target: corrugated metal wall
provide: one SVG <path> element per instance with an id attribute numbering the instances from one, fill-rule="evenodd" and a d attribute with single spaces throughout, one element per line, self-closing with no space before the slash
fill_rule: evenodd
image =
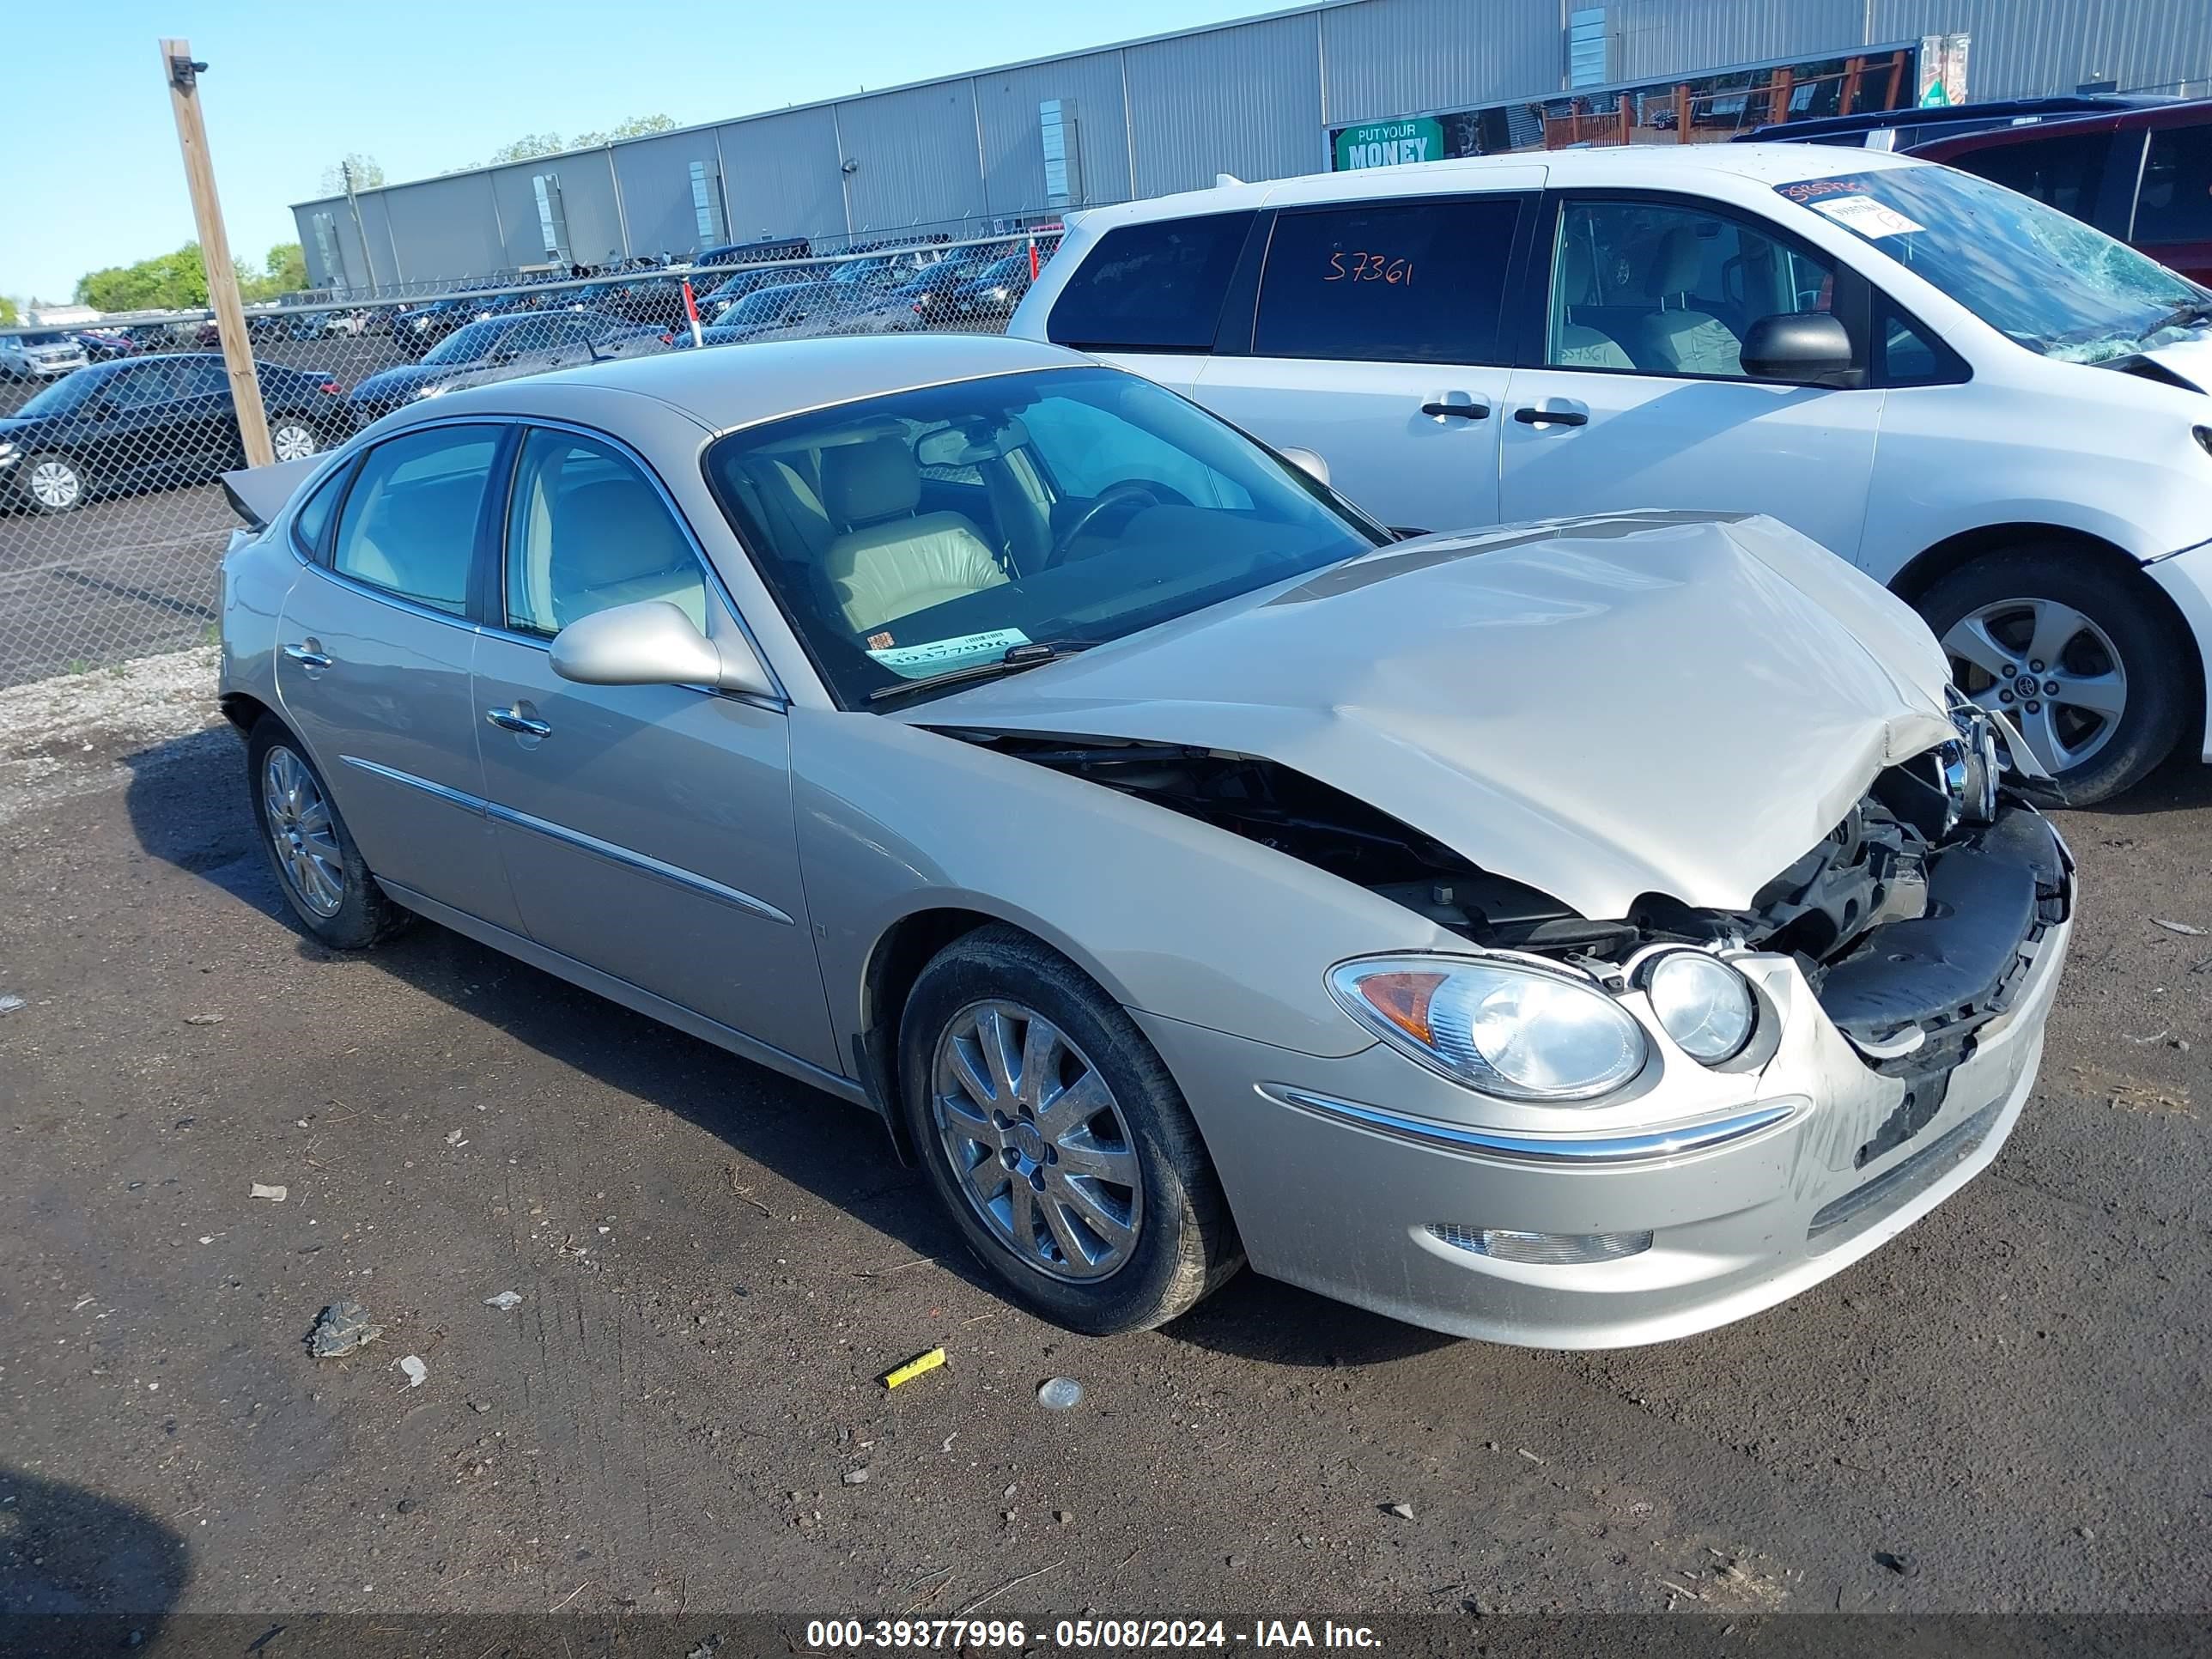
<path id="1" fill-rule="evenodd" d="M 429 179 L 376 192 L 405 280 L 416 282 L 494 271 L 511 264 L 500 241 L 489 175 L 480 173 Z"/>
<path id="2" fill-rule="evenodd" d="M 840 101 L 836 112 L 846 162 L 854 166 L 846 182 L 855 232 L 877 232 L 968 218 L 983 212 L 975 105 L 970 81 L 961 79 Z"/>
<path id="3" fill-rule="evenodd" d="M 1607 6 L 1609 27 L 1617 33 L 1614 80 L 1638 80 L 1692 73 L 1729 65 L 1783 58 L 1844 51 L 1864 44 L 1865 0 L 1614 0 Z"/>
<path id="4" fill-rule="evenodd" d="M 1871 27 L 1877 40 L 1915 39 L 1928 33 L 1971 32 L 1967 85 L 1973 98 L 2000 98 L 2068 91 L 2091 76 L 2115 79 L 2123 88 L 2154 88 L 2186 79 L 2200 95 L 2212 73 L 2212 6 L 2204 0 L 1870 0 Z"/>
<path id="5" fill-rule="evenodd" d="M 843 234 L 847 223 L 836 116 L 831 107 L 817 106 L 726 125 L 716 130 L 723 156 L 725 196 L 728 204 L 731 240 L 738 241 L 797 235 L 813 237 Z"/>
<path id="6" fill-rule="evenodd" d="M 720 161 L 715 133 L 710 129 L 697 129 L 618 145 L 611 150 L 629 252 L 684 253 L 701 246 L 699 227 L 692 194 L 690 168 L 694 161 L 704 163 L 720 216 Z"/>
<path id="7" fill-rule="evenodd" d="M 1319 22 L 1310 13 L 1131 46 L 1126 50 L 1130 138 L 1134 157 L 1133 194 L 1152 196 L 1210 185 L 1218 172 L 1251 180 L 1293 176 L 1322 169 L 1326 164 L 1321 121 Z"/>
<path id="8" fill-rule="evenodd" d="M 1038 210 L 1047 203 L 1038 106 L 1055 97 L 1071 102 L 1075 112 L 1084 200 L 1095 204 L 1126 200 L 1130 195 L 1127 134 L 1122 100 L 1122 54 L 1116 51 L 1093 53 L 978 76 L 974 82 L 981 126 L 986 211 L 1000 216 Z"/>
<path id="9" fill-rule="evenodd" d="M 1321 14 L 1327 125 L 1337 125 L 1420 111 L 1461 107 L 1553 88 L 1560 82 L 1563 25 L 1558 0 L 1374 0 L 1371 3 L 1336 8 Z"/>

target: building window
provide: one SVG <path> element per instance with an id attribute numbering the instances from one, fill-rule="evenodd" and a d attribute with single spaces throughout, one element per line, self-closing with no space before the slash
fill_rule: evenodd
<path id="1" fill-rule="evenodd" d="M 1602 86 L 1614 79 L 1612 58 L 1612 36 L 1607 28 L 1605 7 L 1577 8 L 1568 14 L 1568 83 L 1571 90 Z"/>
<path id="2" fill-rule="evenodd" d="M 571 264 L 567 229 L 557 173 L 535 174 L 532 180 L 544 253 L 549 261 L 562 264 Z"/>
<path id="3" fill-rule="evenodd" d="M 690 189 L 699 247 L 705 248 L 722 244 L 726 240 L 722 213 L 719 168 L 700 160 L 690 162 Z"/>
<path id="4" fill-rule="evenodd" d="M 1078 124 L 1072 100 L 1042 100 L 1039 106 L 1047 204 L 1053 208 L 1079 204 L 1083 200 Z"/>

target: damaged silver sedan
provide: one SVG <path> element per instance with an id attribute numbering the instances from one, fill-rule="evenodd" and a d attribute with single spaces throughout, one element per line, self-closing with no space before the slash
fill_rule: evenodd
<path id="1" fill-rule="evenodd" d="M 1150 382 L 1042 345 L 927 336 L 677 355 L 466 391 L 386 419 L 292 483 L 225 561 L 223 708 L 246 734 L 252 811 L 300 924 L 333 946 L 368 946 L 420 915 L 882 1115 L 974 1252 L 1032 1310 L 1091 1333 L 1156 1326 L 1188 1309 L 1242 1265 L 1436 1329 L 1520 1344 L 1598 1348 L 1675 1337 L 1753 1313 L 1831 1275 L 1938 1204 L 1996 1157 L 2031 1092 L 2075 905 L 2072 866 L 2002 726 L 1954 697 L 1939 647 L 1906 606 L 1811 543 L 1765 518 L 1637 513 L 1399 541 L 1285 459 Z"/>

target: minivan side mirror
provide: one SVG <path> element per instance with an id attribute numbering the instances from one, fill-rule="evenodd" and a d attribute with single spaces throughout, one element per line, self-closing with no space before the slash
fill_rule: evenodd
<path id="1" fill-rule="evenodd" d="M 1840 320 L 1825 313 L 1793 313 L 1762 316 L 1751 325 L 1739 354 L 1744 371 L 1755 379 L 1835 386 L 1855 383 L 1852 343 Z"/>
<path id="2" fill-rule="evenodd" d="M 704 636 L 679 607 L 665 600 L 647 600 L 617 606 L 580 618 L 558 632 L 550 647 L 550 665 L 559 677 L 580 684 L 611 685 L 656 684 L 702 685 L 762 696 L 775 695 L 767 672 L 746 641 L 733 631 L 719 642 Z"/>

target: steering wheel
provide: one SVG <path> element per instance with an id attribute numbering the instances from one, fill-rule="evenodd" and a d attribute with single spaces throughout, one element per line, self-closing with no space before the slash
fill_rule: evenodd
<path id="1" fill-rule="evenodd" d="M 1171 488 L 1145 480 L 1126 479 L 1108 487 L 1082 512 L 1066 531 L 1059 535 L 1043 562 L 1045 568 L 1053 568 L 1066 562 L 1076 542 L 1110 511 L 1125 511 L 1132 517 L 1145 507 L 1169 505 L 1189 506 L 1188 499 Z"/>

